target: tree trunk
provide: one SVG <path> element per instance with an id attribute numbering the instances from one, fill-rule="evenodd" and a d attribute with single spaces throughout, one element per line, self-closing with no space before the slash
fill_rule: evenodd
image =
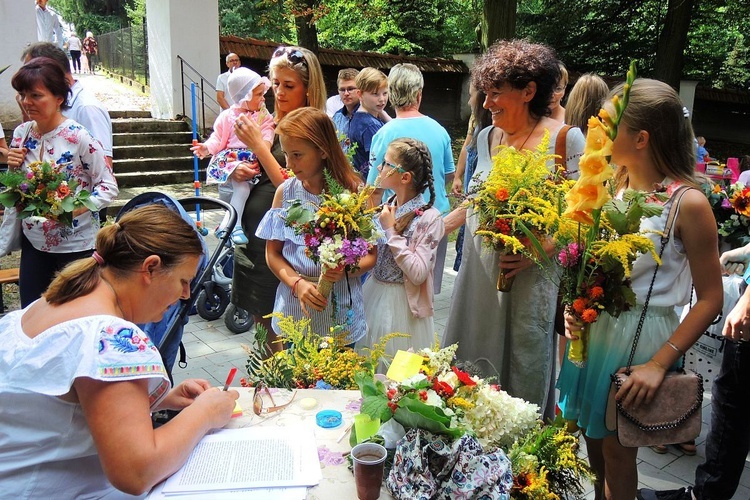
<path id="1" fill-rule="evenodd" d="M 663 81 L 678 90 L 684 64 L 684 54 L 694 0 L 669 0 L 667 12 L 657 45 L 654 73 L 654 78 Z"/>
<path id="2" fill-rule="evenodd" d="M 318 56 L 319 47 L 317 29 L 314 18 L 317 6 L 315 0 L 301 0 L 293 11 L 295 17 L 295 21 L 298 45 L 308 49 Z"/>
<path id="3" fill-rule="evenodd" d="M 481 24 L 481 33 L 482 49 L 485 50 L 494 42 L 500 39 L 510 39 L 515 36 L 516 26 L 516 22 L 517 0 L 484 0 L 483 10 Z"/>

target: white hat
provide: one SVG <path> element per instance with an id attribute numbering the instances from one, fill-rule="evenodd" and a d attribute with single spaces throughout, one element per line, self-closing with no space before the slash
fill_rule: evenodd
<path id="1" fill-rule="evenodd" d="M 270 85 L 270 81 L 267 77 L 262 77 L 257 73 L 245 67 L 238 67 L 230 75 L 227 82 L 227 89 L 232 100 L 237 104 L 244 99 L 246 95 L 252 91 L 261 84 L 265 85 L 266 92 Z"/>

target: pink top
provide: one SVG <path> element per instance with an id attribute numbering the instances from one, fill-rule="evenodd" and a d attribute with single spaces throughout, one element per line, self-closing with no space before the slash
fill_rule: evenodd
<path id="1" fill-rule="evenodd" d="M 235 104 L 220 113 L 214 123 L 214 130 L 208 140 L 204 143 L 210 154 L 214 155 L 220 151 L 229 148 L 248 148 L 245 144 L 237 138 L 234 132 L 234 125 L 237 118 L 242 115 L 249 115 L 249 118 L 259 124 L 261 130 L 262 138 L 270 144 L 272 144 L 273 140 L 275 125 L 272 115 L 264 108 L 260 111 L 255 112 L 251 112 L 244 109 Z"/>
<path id="2" fill-rule="evenodd" d="M 396 232 L 393 228 L 386 229 L 387 244 L 399 268 L 403 271 L 404 283 L 410 308 L 415 317 L 423 318 L 433 316 L 433 272 L 436 259 L 437 247 L 445 232 L 444 222 L 440 213 L 436 208 L 431 207 L 420 217 L 409 240 Z"/>

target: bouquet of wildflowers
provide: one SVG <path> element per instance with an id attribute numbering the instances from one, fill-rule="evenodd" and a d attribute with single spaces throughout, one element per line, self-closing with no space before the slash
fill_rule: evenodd
<path id="1" fill-rule="evenodd" d="M 372 216 L 376 210 L 366 208 L 368 200 L 372 193 L 373 187 L 367 187 L 353 193 L 343 187 L 325 171 L 326 179 L 329 192 L 321 194 L 322 201 L 314 212 L 306 207 L 304 202 L 297 200 L 292 201 L 285 221 L 288 226 L 293 228 L 297 234 L 304 234 L 307 256 L 323 267 L 318 284 L 318 291 L 327 298 L 332 290 L 334 284 L 323 278 L 323 273 L 328 269 L 344 269 L 349 273 L 357 270 L 360 259 L 368 254 L 376 242 L 378 236 Z"/>
<path id="2" fill-rule="evenodd" d="M 0 201 L 6 208 L 15 207 L 18 212 L 18 218 L 39 217 L 55 221 L 61 224 L 71 227 L 73 217 L 72 212 L 77 209 L 83 207 L 93 211 L 98 210 L 87 190 L 79 189 L 76 179 L 68 179 L 66 174 L 57 170 L 47 162 L 37 162 L 30 163 L 28 172 L 13 170 L 0 174 L 0 183 L 7 188 L 0 193 Z"/>
<path id="3" fill-rule="evenodd" d="M 387 384 L 375 379 L 371 373 L 360 373 L 355 377 L 364 398 L 360 411 L 383 423 L 392 418 L 406 428 L 417 428 L 456 438 L 468 433 L 475 436 L 482 445 L 494 447 L 508 446 L 536 425 L 539 418 L 538 407 L 521 399 L 512 397 L 495 385 L 461 370 L 453 365 L 457 344 L 441 349 L 423 349 L 417 353 L 424 357 L 419 373 L 399 383 L 393 382 Z"/>
<path id="4" fill-rule="evenodd" d="M 733 248 L 738 248 L 750 243 L 750 188 L 740 183 L 733 184 L 725 188 L 720 184 L 709 183 L 701 185 L 703 190 L 709 201 L 716 220 L 721 241 Z"/>
<path id="5" fill-rule="evenodd" d="M 521 439 L 515 442 L 507 454 L 511 462 L 514 477 L 511 498 L 522 500 L 573 498 L 582 498 L 584 491 L 583 481 L 594 481 L 594 476 L 587 463 L 576 454 L 578 439 L 567 431 L 563 419 L 558 419 L 549 426 L 538 426 Z"/>
<path id="6" fill-rule="evenodd" d="M 470 193 L 470 203 L 478 217 L 478 228 L 475 234 L 483 236 L 486 246 L 490 249 L 507 253 L 521 253 L 538 262 L 548 258 L 539 241 L 553 232 L 559 219 L 558 200 L 562 198 L 563 187 L 548 170 L 547 161 L 555 155 L 548 155 L 549 131 L 535 151 L 517 151 L 514 147 L 500 146 L 498 152 L 493 158 L 493 165 L 486 180 Z M 509 292 L 512 283 L 501 270 L 498 276 L 497 290 Z"/>
<path id="7" fill-rule="evenodd" d="M 555 239 L 562 247 L 557 257 L 562 268 L 561 287 L 562 302 L 568 312 L 584 324 L 578 339 L 570 342 L 569 359 L 581 367 L 587 359 L 588 327 L 597 320 L 602 310 L 615 317 L 635 304 L 636 298 L 629 281 L 634 261 L 640 254 L 650 252 L 658 263 L 659 258 L 650 239 L 639 231 L 642 217 L 651 217 L 661 213 L 663 207 L 654 201 L 666 199 L 666 195 L 659 193 L 648 194 L 630 190 L 625 191 L 621 200 L 613 199 L 611 191 L 614 171 L 609 162 L 613 142 L 624 110 L 627 105 L 630 87 L 635 78 L 635 65 L 631 63 L 622 100 L 617 95 L 612 99 L 616 114 L 612 118 L 605 109 L 600 110 L 599 117 L 590 117 L 584 153 L 579 163 L 580 178 L 566 195 L 567 207 Z"/>
<path id="8" fill-rule="evenodd" d="M 261 380 L 271 387 L 286 388 L 357 389 L 355 375 L 364 371 L 372 374 L 379 359 L 384 355 L 387 342 L 396 337 L 406 337 L 407 335 L 394 333 L 386 336 L 371 348 L 359 353 L 351 348 L 344 347 L 346 337 L 324 336 L 310 330 L 310 318 L 304 318 L 296 321 L 293 317 L 272 313 L 280 319 L 279 325 L 281 332 L 276 342 L 291 346 L 281 352 L 271 353 L 266 343 L 267 333 L 263 327 L 258 325 L 255 336 L 256 346 L 242 346 L 249 356 L 246 366 L 248 377 L 241 380 L 242 386 L 253 386 Z"/>

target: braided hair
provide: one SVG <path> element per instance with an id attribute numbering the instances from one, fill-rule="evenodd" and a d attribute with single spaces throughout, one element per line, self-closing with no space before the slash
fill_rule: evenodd
<path id="1" fill-rule="evenodd" d="M 399 138 L 389 144 L 388 148 L 403 170 L 411 173 L 413 186 L 420 197 L 425 190 L 429 190 L 429 201 L 418 210 L 422 211 L 427 210 L 433 206 L 436 197 L 435 193 L 432 162 L 431 154 L 427 146 L 421 141 L 410 138 Z M 407 229 L 418 212 L 412 211 L 396 219 L 394 229 L 400 236 Z"/>

